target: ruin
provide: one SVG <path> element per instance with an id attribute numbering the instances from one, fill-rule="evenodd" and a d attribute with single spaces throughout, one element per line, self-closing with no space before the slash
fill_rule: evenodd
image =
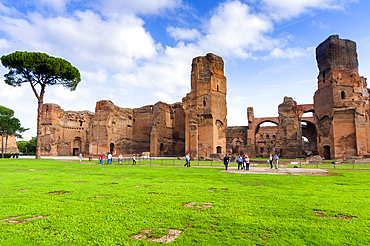
<path id="1" fill-rule="evenodd" d="M 227 89 L 223 58 L 210 53 L 193 59 L 191 73 L 191 91 L 179 103 L 169 104 L 161 102 L 135 109 L 121 108 L 106 100 L 97 102 L 94 113 L 87 111 L 64 111 L 56 104 L 45 104 L 43 108 L 42 125 L 42 155 L 76 155 L 80 152 L 87 155 L 95 155 L 108 152 L 126 154 L 137 154 L 149 151 L 151 156 L 167 156 L 171 155 L 182 156 L 189 152 L 192 157 L 206 158 L 214 154 L 232 153 L 237 154 L 247 154 L 252 157 L 261 156 L 266 157 L 270 154 L 278 154 L 285 158 L 293 158 L 319 154 L 326 159 L 340 159 L 370 155 L 369 91 L 364 77 L 359 76 L 356 45 L 353 41 L 339 39 L 338 35 L 333 35 L 319 45 L 316 50 L 316 58 L 319 70 L 318 81 L 318 89 L 315 93 L 313 104 L 298 105 L 291 97 L 285 97 L 278 109 L 279 117 L 255 118 L 253 108 L 249 107 L 247 111 L 248 126 L 227 127 L 227 117 L 226 97 Z M 267 122 L 272 123 L 272 126 L 262 126 Z M 303 117 L 308 112 L 313 114 L 309 117 Z"/>
<path id="2" fill-rule="evenodd" d="M 121 108 L 106 100 L 97 102 L 94 113 L 87 111 L 65 111 L 55 104 L 44 104 L 42 115 L 41 155 L 77 155 L 81 153 L 87 155 L 96 155 L 104 153 L 138 154 L 149 151 L 151 156 L 167 156 L 171 155 L 182 156 L 189 152 L 194 157 L 206 157 L 213 153 L 226 151 L 226 78 L 224 74 L 224 64 L 222 58 L 209 53 L 205 56 L 194 58 L 192 64 L 191 91 L 180 103 L 168 104 L 161 102 L 135 109 Z"/>

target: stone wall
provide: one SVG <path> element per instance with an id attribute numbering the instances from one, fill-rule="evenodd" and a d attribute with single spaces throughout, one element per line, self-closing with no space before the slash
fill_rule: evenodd
<path id="1" fill-rule="evenodd" d="M 226 102 L 226 78 L 224 75 L 224 64 L 222 58 L 213 54 L 209 53 L 207 55 L 194 58 L 192 62 L 191 81 L 191 92 L 182 100 L 185 113 L 185 152 L 194 157 L 207 157 L 214 153 L 226 153 L 226 136 L 227 122 L 226 117 L 227 113 Z"/>
<path id="2" fill-rule="evenodd" d="M 316 57 L 319 69 L 318 84 L 318 89 L 315 94 L 314 98 L 315 114 L 315 119 L 317 123 L 319 136 L 318 147 L 319 154 L 327 159 L 342 159 L 354 156 L 362 156 L 370 154 L 370 139 L 368 133 L 370 129 L 369 120 L 369 96 L 366 79 L 358 75 L 358 65 L 356 47 L 356 43 L 352 41 L 340 39 L 337 35 L 333 35 L 318 46 L 316 50 Z"/>
<path id="3" fill-rule="evenodd" d="M 5 149 L 6 141 L 6 137 L 3 138 L 4 149 L 4 153 L 19 153 L 19 151 L 17 145 L 16 137 L 14 136 L 8 136 L 7 145 L 6 151 Z M 0 154 L 1 152 L 1 144 L 2 144 L 0 141 Z M 0 136 L 1 137 L 1 134 Z M 1 139 L 0 140 L 1 142 Z"/>
<path id="4" fill-rule="evenodd" d="M 67 155 L 65 156 L 74 155 L 78 155 L 79 153 L 86 154 L 88 153 L 89 145 L 89 140 L 90 122 L 94 114 L 88 111 L 65 111 L 61 109 L 59 105 L 53 104 L 43 104 L 42 118 L 41 147 L 41 155 L 48 156 Z"/>

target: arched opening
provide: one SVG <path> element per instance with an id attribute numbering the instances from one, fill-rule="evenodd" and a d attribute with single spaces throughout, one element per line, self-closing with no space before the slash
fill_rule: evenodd
<path id="1" fill-rule="evenodd" d="M 222 152 L 222 147 L 221 146 L 217 146 L 216 149 L 218 154 L 221 154 Z"/>
<path id="2" fill-rule="evenodd" d="M 308 111 L 306 112 L 302 115 L 302 119 L 304 117 L 313 117 L 313 112 L 312 111 Z"/>
<path id="3" fill-rule="evenodd" d="M 115 146 L 114 143 L 110 143 L 110 152 L 111 154 L 115 154 L 114 151 Z"/>
<path id="4" fill-rule="evenodd" d="M 324 157 L 326 160 L 330 160 L 331 159 L 330 152 L 330 146 L 326 145 L 327 146 L 323 146 L 324 153 Z"/>
<path id="5" fill-rule="evenodd" d="M 78 156 L 81 151 L 82 142 L 80 137 L 75 137 L 74 141 L 73 142 L 73 156 Z"/>
<path id="6" fill-rule="evenodd" d="M 307 156 L 313 155 L 317 155 L 318 154 L 317 145 L 317 131 L 316 127 L 312 122 L 308 121 L 303 121 L 301 122 L 302 136 L 302 148 L 304 152 L 305 152 Z"/>
<path id="7" fill-rule="evenodd" d="M 219 91 L 219 85 L 217 83 L 217 91 Z"/>
<path id="8" fill-rule="evenodd" d="M 345 92 L 343 91 L 341 91 L 341 99 L 345 99 Z"/>
<path id="9" fill-rule="evenodd" d="M 203 103 L 204 108 L 206 105 L 206 100 L 204 98 Z"/>
<path id="10" fill-rule="evenodd" d="M 263 157 L 269 157 L 270 154 L 274 154 L 275 152 L 275 145 L 276 135 L 278 127 L 277 123 L 270 120 L 268 120 L 261 122 L 255 129 L 255 137 L 254 135 L 255 143 L 255 148 L 256 156 Z"/>

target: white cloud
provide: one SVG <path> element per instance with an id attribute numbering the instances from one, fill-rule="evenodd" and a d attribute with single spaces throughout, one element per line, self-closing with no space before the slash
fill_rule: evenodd
<path id="1" fill-rule="evenodd" d="M 201 33 L 198 30 L 194 29 L 176 28 L 171 26 L 167 28 L 167 31 L 176 41 L 181 40 L 195 40 L 201 37 Z"/>
<path id="2" fill-rule="evenodd" d="M 109 16 L 115 18 L 127 12 L 135 14 L 139 13 L 140 14 L 156 14 L 164 10 L 169 9 L 173 9 L 177 7 L 181 6 L 182 0 L 134 0 L 136 1 L 128 0 L 119 0 L 121 1 L 113 0 L 98 0 L 96 6 L 97 10 L 101 11 L 105 16 Z"/>
<path id="3" fill-rule="evenodd" d="M 68 3 L 70 3 L 71 0 L 37 0 L 36 2 L 36 6 L 42 7 L 46 7 L 47 9 L 51 9 L 58 13 L 61 13 L 65 11 L 65 8 Z"/>
<path id="4" fill-rule="evenodd" d="M 310 47 L 306 49 L 305 49 L 298 47 L 288 47 L 283 49 L 281 48 L 275 47 L 271 52 L 268 57 L 264 57 L 266 58 L 285 59 L 293 59 L 298 57 L 302 57 L 311 55 L 314 51 L 314 47 Z"/>
<path id="5" fill-rule="evenodd" d="M 123 16 L 118 20 L 103 20 L 98 14 L 88 11 L 86 12 L 76 12 L 75 16 L 68 18 L 64 17 L 44 18 L 38 14 L 30 14 L 29 21 L 22 19 L 16 19 L 5 17 L 0 19 L 1 23 L 0 30 L 6 31 L 19 46 L 19 42 L 26 49 L 30 51 L 37 51 L 46 52 L 55 56 L 60 56 L 69 60 L 75 65 L 83 69 L 91 68 L 92 63 L 98 67 L 103 66 L 108 66 L 112 69 L 120 70 L 136 67 L 136 60 L 152 58 L 156 53 L 156 44 L 148 32 L 144 29 L 142 20 L 134 16 Z"/>
<path id="6" fill-rule="evenodd" d="M 106 69 L 101 68 L 96 71 L 80 71 L 82 80 L 91 85 L 94 84 L 102 83 L 106 83 L 108 76 Z"/>
<path id="7" fill-rule="evenodd" d="M 344 5 L 354 1 L 349 0 L 292 0 L 288 1 L 276 0 L 262 0 L 261 3 L 264 9 L 270 14 L 273 19 L 277 20 L 286 19 L 299 16 L 300 15 L 314 9 L 328 10 L 329 9 L 342 9 Z"/>
<path id="8" fill-rule="evenodd" d="M 157 100 L 168 103 L 172 103 L 173 101 L 173 99 L 167 94 L 163 92 L 158 91 L 155 95 L 156 95 Z"/>
<path id="9" fill-rule="evenodd" d="M 216 53 L 223 56 L 239 58 L 247 58 L 253 56 L 252 52 L 258 50 L 266 50 L 270 49 L 278 44 L 278 41 L 273 39 L 268 36 L 273 30 L 273 23 L 263 15 L 251 12 L 253 11 L 249 6 L 238 1 L 236 1 L 223 3 L 218 7 L 206 26 L 206 31 L 207 35 L 198 43 L 205 50 Z"/>

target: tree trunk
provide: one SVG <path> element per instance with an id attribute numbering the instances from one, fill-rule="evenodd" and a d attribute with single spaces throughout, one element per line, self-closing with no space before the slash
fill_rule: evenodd
<path id="1" fill-rule="evenodd" d="M 37 132 L 36 149 L 36 155 L 35 159 L 40 159 L 41 157 L 41 121 L 42 115 L 43 101 L 40 96 L 40 100 L 38 102 L 38 106 L 37 123 Z"/>
<path id="2" fill-rule="evenodd" d="M 2 140 L 2 150 L 1 148 L 2 152 L 2 157 L 4 160 L 4 143 L 3 139 L 4 141 L 3 133 L 1 134 Z"/>
<path id="3" fill-rule="evenodd" d="M 5 149 L 5 153 L 7 153 L 7 145 L 8 139 L 8 135 L 6 135 Z"/>

